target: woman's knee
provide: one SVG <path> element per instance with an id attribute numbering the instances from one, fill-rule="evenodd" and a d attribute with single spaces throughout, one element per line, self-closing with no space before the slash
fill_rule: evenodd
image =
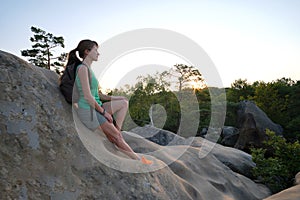
<path id="1" fill-rule="evenodd" d="M 122 99 L 124 100 L 121 100 L 122 107 L 123 107 L 127 109 L 129 105 L 129 103 L 127 99 Z"/>

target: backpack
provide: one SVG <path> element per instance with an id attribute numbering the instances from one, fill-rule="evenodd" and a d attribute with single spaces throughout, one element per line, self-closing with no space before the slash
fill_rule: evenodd
<path id="1" fill-rule="evenodd" d="M 75 84 L 76 73 L 78 65 L 83 64 L 78 62 L 67 66 L 66 67 L 60 79 L 60 85 L 59 83 L 60 90 L 63 95 L 64 96 L 66 101 L 70 104 L 78 102 L 79 98 L 79 94 L 78 89 Z M 91 118 L 92 121 L 93 119 L 93 108 L 94 107 L 90 106 Z M 88 70 L 88 75 L 90 86 L 91 88 L 91 80 L 90 73 Z M 83 65 L 87 67 L 84 63 Z M 74 86 L 74 84 L 75 85 L 75 89 Z"/>
<path id="2" fill-rule="evenodd" d="M 66 101 L 70 104 L 78 102 L 79 98 L 79 94 L 78 89 L 75 85 L 75 89 L 74 86 L 76 77 L 76 73 L 78 65 L 82 64 L 80 63 L 73 63 L 73 64 L 66 66 L 65 70 L 64 70 L 62 75 L 60 79 L 60 85 L 59 83 L 60 90 L 64 97 Z M 88 73 L 90 84 L 91 86 L 91 82 L 90 73 Z"/>

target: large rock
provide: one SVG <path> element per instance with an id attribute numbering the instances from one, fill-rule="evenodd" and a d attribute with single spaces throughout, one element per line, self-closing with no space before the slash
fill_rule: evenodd
<path id="1" fill-rule="evenodd" d="M 224 126 L 226 127 L 223 127 L 221 134 L 221 144 L 226 146 L 233 147 L 234 147 L 239 137 L 239 130 L 237 128 L 229 126 Z"/>
<path id="2" fill-rule="evenodd" d="M 251 147 L 257 147 L 255 148 L 261 147 L 263 143 L 267 138 L 265 133 L 266 132 L 261 130 L 256 127 L 256 122 L 252 113 L 247 113 L 243 115 L 243 116 L 240 120 L 241 125 L 239 128 L 239 136 L 237 141 L 234 146 L 235 148 L 245 150 L 243 151 L 249 152 Z"/>
<path id="3" fill-rule="evenodd" d="M 237 115 L 238 116 L 237 123 L 237 127 L 239 130 L 239 137 L 234 147 L 248 152 L 251 146 L 257 147 L 261 147 L 263 141 L 266 140 L 266 136 L 265 132 L 267 128 L 275 132 L 276 134 L 281 135 L 283 131 L 281 126 L 272 122 L 270 118 L 257 106 L 256 106 L 254 102 L 245 100 L 245 101 L 240 102 L 239 109 Z"/>
<path id="4" fill-rule="evenodd" d="M 271 129 L 269 130 L 273 131 L 279 135 L 281 135 L 283 131 L 283 129 L 280 125 L 275 123 L 267 116 L 265 112 L 260 109 L 253 101 L 243 100 L 245 101 L 241 101 L 239 106 L 238 113 L 238 121 L 243 121 L 243 117 L 249 113 L 253 115 L 253 119 L 255 120 L 256 124 L 256 128 L 260 130 L 260 131 L 264 131 L 267 129 Z M 239 129 L 242 126 L 238 126 Z"/>
<path id="5" fill-rule="evenodd" d="M 124 137 L 136 152 L 147 153 L 154 163 L 150 166 L 144 166 L 140 162 L 130 160 L 105 138 L 102 132 L 92 132 L 78 124 L 72 114 L 71 107 L 65 101 L 59 91 L 57 84 L 57 75 L 53 72 L 30 65 L 13 55 L 0 51 L 0 88 L 1 92 L 0 101 L 1 105 L 0 120 L 0 199 L 215 199 L 261 199 L 270 195 L 270 191 L 265 186 L 255 183 L 250 179 L 240 174 L 239 166 L 231 166 L 233 162 L 250 162 L 250 157 L 246 154 L 241 157 L 241 152 L 232 153 L 231 149 L 227 148 L 230 163 L 226 163 L 226 150 L 204 139 L 176 140 L 182 145 L 161 146 L 130 132 L 124 132 Z M 131 173 L 114 168 L 113 163 L 116 167 L 149 169 L 149 172 Z M 104 156 L 110 161 L 118 161 L 110 164 L 101 161 Z M 173 155 L 184 152 L 179 158 Z M 89 137 L 93 138 L 90 143 L 86 143 Z M 151 170 L 152 167 L 160 167 L 156 170 Z"/>

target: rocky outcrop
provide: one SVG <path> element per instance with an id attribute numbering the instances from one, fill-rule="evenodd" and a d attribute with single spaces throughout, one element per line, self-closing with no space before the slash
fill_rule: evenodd
<path id="1" fill-rule="evenodd" d="M 256 128 L 260 131 L 265 131 L 266 129 L 270 129 L 270 130 L 275 132 L 276 134 L 281 135 L 283 131 L 283 128 L 279 125 L 273 122 L 272 121 L 266 114 L 266 113 L 261 110 L 253 101 L 243 100 L 245 101 L 241 101 L 239 106 L 238 113 L 238 128 L 243 127 L 242 125 L 245 120 L 244 114 L 245 115 L 251 114 L 256 124 Z"/>
<path id="2" fill-rule="evenodd" d="M 240 102 L 238 113 L 237 123 L 237 127 L 239 130 L 239 136 L 237 141 L 234 147 L 248 152 L 250 147 L 261 147 L 264 140 L 266 140 L 266 136 L 265 132 L 267 128 L 275 132 L 276 134 L 281 135 L 283 131 L 282 127 L 280 125 L 276 124 L 270 120 L 266 114 L 257 106 L 256 106 L 254 102 L 245 100 L 245 101 Z"/>
<path id="3" fill-rule="evenodd" d="M 171 145 L 162 146 L 154 143 L 132 132 L 123 132 L 125 139 L 136 152 L 145 154 L 154 161 L 152 166 L 144 166 L 140 162 L 130 160 L 105 138 L 102 132 L 92 132 L 80 125 L 72 113 L 71 106 L 67 104 L 59 91 L 57 84 L 57 75 L 53 72 L 30 65 L 13 55 L 0 51 L 0 70 L 2 75 L 0 79 L 1 92 L 0 101 L 1 110 L 0 117 L 0 199 L 165 199 L 252 199 L 262 199 L 270 195 L 270 191 L 263 185 L 258 184 L 247 178 L 246 169 L 251 168 L 253 164 L 249 155 L 238 150 L 217 145 L 202 138 L 179 138 Z M 130 169 L 138 170 L 129 172 Z"/>
<path id="4" fill-rule="evenodd" d="M 237 149 L 221 146 L 223 145 L 216 144 L 204 139 L 201 137 L 191 137 L 186 139 L 171 132 L 163 130 L 150 126 L 146 126 L 144 127 L 138 127 L 131 130 L 131 132 L 138 134 L 147 139 L 156 143 L 156 144 L 160 144 L 160 140 L 153 140 L 153 138 L 164 138 L 163 141 L 166 141 L 166 138 L 169 138 L 167 144 L 169 146 L 187 145 L 192 147 L 199 148 L 208 148 L 212 147 L 211 152 L 218 160 L 228 167 L 233 171 L 243 175 L 252 179 L 251 170 L 255 165 L 250 155 L 244 152 Z"/>
<path id="5" fill-rule="evenodd" d="M 282 191 L 269 197 L 263 200 L 299 200 L 300 198 L 300 173 L 299 171 L 295 177 L 295 183 L 296 185 L 292 187 Z"/>

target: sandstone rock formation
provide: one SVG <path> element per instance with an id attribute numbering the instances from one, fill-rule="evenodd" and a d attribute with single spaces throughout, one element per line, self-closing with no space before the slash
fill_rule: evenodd
<path id="1" fill-rule="evenodd" d="M 270 195 L 269 189 L 264 186 L 253 182 L 245 173 L 253 164 L 249 155 L 238 150 L 215 144 L 201 138 L 177 139 L 177 144 L 162 146 L 154 143 L 132 132 L 124 132 L 124 137 L 136 152 L 145 154 L 154 161 L 153 166 L 144 166 L 139 162 L 130 160 L 105 138 L 101 132 L 92 132 L 81 126 L 72 114 L 71 106 L 67 104 L 59 91 L 57 84 L 57 75 L 53 72 L 33 66 L 13 55 L 0 51 L 0 88 L 1 92 L 0 103 L 0 199 L 158 199 L 212 199 L 216 200 L 221 199 L 263 199 Z M 127 170 L 140 168 L 141 171 L 129 172 L 121 170 L 126 168 Z M 103 162 L 103 158 L 107 159 L 107 163 Z M 180 157 L 175 156 L 182 153 Z M 157 167 L 156 171 L 151 169 Z"/>

